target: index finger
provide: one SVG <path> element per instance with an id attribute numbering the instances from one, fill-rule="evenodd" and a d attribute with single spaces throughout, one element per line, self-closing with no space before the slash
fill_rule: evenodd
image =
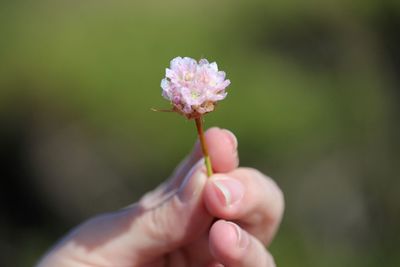
<path id="1" fill-rule="evenodd" d="M 231 171 L 237 167 L 239 163 L 237 148 L 237 140 L 233 133 L 228 130 L 215 127 L 212 127 L 205 132 L 205 137 L 214 172 L 219 173 Z M 191 170 L 203 168 L 204 167 L 204 163 L 200 161 L 202 154 L 199 142 L 196 142 L 193 149 L 190 153 L 177 167 L 169 179 L 154 190 L 148 193 L 142 198 L 142 202 L 149 206 L 153 206 L 163 201 L 171 194 L 179 188 L 185 178 Z"/>
<path id="2" fill-rule="evenodd" d="M 214 172 L 219 173 L 227 172 L 231 171 L 237 167 L 239 163 L 237 148 L 237 141 L 235 135 L 227 129 L 221 129 L 216 127 L 212 127 L 205 132 L 205 137 L 213 169 Z M 192 151 L 182 162 L 174 172 L 170 179 L 169 185 L 173 187 L 180 185 L 182 181 L 194 164 L 198 162 L 203 157 L 199 142 L 196 143 Z"/>

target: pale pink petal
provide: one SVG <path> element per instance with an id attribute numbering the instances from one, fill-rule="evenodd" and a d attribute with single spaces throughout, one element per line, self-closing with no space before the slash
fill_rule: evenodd
<path id="1" fill-rule="evenodd" d="M 210 68 L 214 71 L 217 72 L 218 71 L 218 67 L 216 62 L 214 62 L 210 64 Z"/>

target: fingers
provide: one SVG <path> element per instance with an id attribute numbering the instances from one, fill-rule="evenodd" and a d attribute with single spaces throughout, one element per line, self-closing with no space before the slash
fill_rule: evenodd
<path id="1" fill-rule="evenodd" d="M 238 166 L 239 162 L 237 148 L 237 140 L 233 133 L 228 130 L 215 127 L 208 129 L 205 133 L 205 137 L 214 172 L 228 172 L 234 169 Z M 196 143 L 192 151 L 182 162 L 175 171 L 170 180 L 169 187 L 174 187 L 179 186 L 182 181 L 194 164 L 202 158 L 201 148 L 199 142 Z"/>
<path id="2" fill-rule="evenodd" d="M 275 267 L 274 261 L 271 255 L 267 251 L 261 242 L 242 229 L 236 224 L 222 220 L 218 220 L 211 228 L 209 238 L 209 244 L 211 253 L 219 263 L 226 267 L 252 267 L 256 266 L 263 267 Z"/>
<path id="3" fill-rule="evenodd" d="M 206 131 L 205 136 L 208 147 L 211 160 L 215 172 L 227 172 L 236 168 L 239 162 L 237 148 L 237 141 L 235 136 L 229 130 L 213 127 Z M 142 204 L 147 208 L 151 208 L 157 206 L 172 195 L 173 195 L 192 168 L 199 169 L 204 166 L 204 161 L 203 163 L 200 144 L 197 142 L 192 151 L 178 166 L 169 180 L 161 184 L 159 187 L 143 196 L 141 200 Z"/>
<path id="4" fill-rule="evenodd" d="M 248 168 L 240 168 L 226 174 L 215 174 L 208 180 L 204 192 L 204 198 L 205 204 L 210 214 L 218 218 L 236 221 L 248 231 L 257 237 L 265 244 L 269 244 L 273 237 L 278 227 L 281 220 L 284 208 L 284 201 L 282 192 L 273 180 L 256 170 Z"/>

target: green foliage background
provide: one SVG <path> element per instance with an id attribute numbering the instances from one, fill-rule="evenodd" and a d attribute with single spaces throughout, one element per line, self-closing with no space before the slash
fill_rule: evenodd
<path id="1" fill-rule="evenodd" d="M 22 0 L 0 2 L 0 135 L 3 152 L 2 162 L 8 171 L 3 177 L 3 217 L 0 221 L 1 266 L 28 266 L 33 264 L 57 238 L 79 222 L 97 213 L 115 209 L 130 203 L 165 179 L 190 148 L 196 137 L 193 122 L 173 114 L 150 112 L 151 107 L 164 108 L 169 105 L 161 96 L 160 81 L 169 62 L 175 56 L 205 57 L 218 63 L 231 81 L 228 98 L 218 106 L 218 110 L 206 117 L 206 124 L 230 129 L 238 136 L 241 165 L 258 168 L 274 178 L 282 188 L 286 197 L 286 213 L 281 230 L 271 248 L 279 266 L 400 266 L 396 245 L 399 241 L 399 132 L 400 6 L 398 1 L 330 1 L 281 1 L 274 0 L 222 1 L 156 1 L 75 1 Z M 6 167 L 11 157 L 7 151 L 15 152 L 20 163 Z M 13 139 L 19 146 L 6 146 Z"/>

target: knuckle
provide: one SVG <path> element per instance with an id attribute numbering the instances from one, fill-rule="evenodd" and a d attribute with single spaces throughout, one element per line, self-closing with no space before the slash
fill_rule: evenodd
<path id="1" fill-rule="evenodd" d="M 283 192 L 275 180 L 256 169 L 247 167 L 237 169 L 237 174 L 240 180 L 243 181 L 250 190 L 252 192 L 252 196 L 255 197 L 264 203 L 268 203 L 269 208 L 268 212 L 263 212 L 259 219 L 263 218 L 269 221 L 280 221 L 284 211 L 285 201 Z M 267 204 L 263 204 L 260 206 L 264 206 Z"/>
<path id="2" fill-rule="evenodd" d="M 254 168 L 246 167 L 236 169 L 241 180 L 248 183 L 253 183 L 255 188 L 259 188 L 257 189 L 264 194 L 265 191 L 268 191 L 282 208 L 283 208 L 285 202 L 284 200 L 284 196 L 283 192 L 275 180 Z"/>
<path id="3" fill-rule="evenodd" d="M 240 167 L 234 171 L 234 173 L 236 177 L 247 185 L 250 186 L 254 183 L 260 183 L 263 177 L 266 177 L 261 172 L 254 168 L 248 167 Z"/>

